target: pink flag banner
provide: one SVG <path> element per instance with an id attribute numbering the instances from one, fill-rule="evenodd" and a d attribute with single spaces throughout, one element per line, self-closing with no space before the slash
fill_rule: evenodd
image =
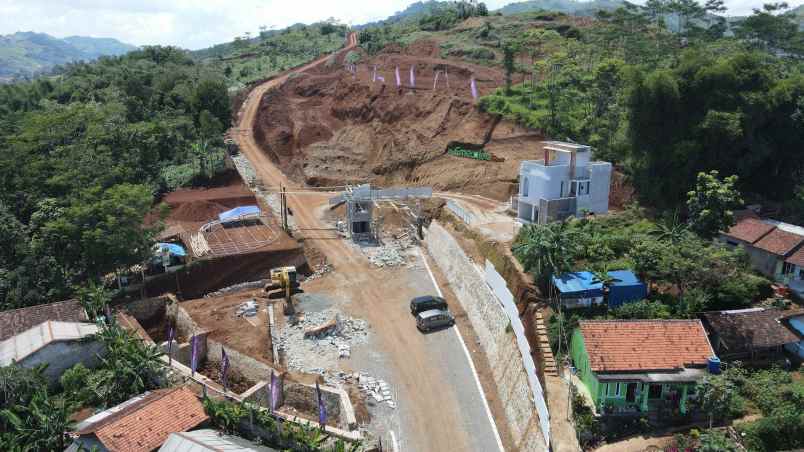
<path id="1" fill-rule="evenodd" d="M 433 88 L 433 90 L 435 90 L 437 86 L 438 79 L 440 74 L 440 71 L 436 71 L 434 79 Z"/>
<path id="2" fill-rule="evenodd" d="M 451 88 L 450 87 L 448 73 L 448 71 L 445 67 L 444 74 L 445 72 L 445 77 L 447 89 Z"/>
<path id="3" fill-rule="evenodd" d="M 198 345 L 198 336 L 194 335 L 191 340 L 191 377 L 194 377 L 197 368 L 198 362 L 198 352 L 199 354 Z"/>
<path id="4" fill-rule="evenodd" d="M 470 83 L 471 91 L 473 98 L 473 99 L 477 100 L 478 96 L 478 92 L 476 84 L 476 82 L 473 76 L 472 75 Z"/>
<path id="5" fill-rule="evenodd" d="M 414 68 L 412 65 L 410 68 L 410 86 L 411 88 L 415 88 L 415 79 Z"/>
<path id="6" fill-rule="evenodd" d="M 376 82 L 377 78 L 377 70 L 376 66 L 374 66 L 372 79 L 372 83 Z"/>
<path id="7" fill-rule="evenodd" d="M 274 412 L 276 408 L 279 396 L 278 381 L 272 369 L 271 374 L 271 379 L 269 387 L 269 392 L 270 396 L 269 405 L 270 412 Z"/>
<path id="8" fill-rule="evenodd" d="M 377 74 L 376 79 L 380 81 L 384 84 L 385 84 L 385 80 L 383 76 L 378 75 Z"/>
<path id="9" fill-rule="evenodd" d="M 401 87 L 401 81 L 399 69 L 398 65 L 395 69 L 395 75 L 397 88 Z"/>

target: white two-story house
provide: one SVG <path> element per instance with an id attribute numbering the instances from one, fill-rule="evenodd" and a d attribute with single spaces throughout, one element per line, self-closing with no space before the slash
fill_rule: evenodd
<path id="1" fill-rule="evenodd" d="M 592 152 L 590 146 L 556 141 L 544 142 L 544 159 L 524 161 L 520 164 L 519 193 L 512 198 L 512 207 L 517 213 L 517 217 L 524 222 L 543 224 L 552 221 L 562 220 L 570 216 L 580 216 L 586 212 L 600 214 L 608 212 L 612 165 L 608 162 L 596 162 L 591 160 Z"/>

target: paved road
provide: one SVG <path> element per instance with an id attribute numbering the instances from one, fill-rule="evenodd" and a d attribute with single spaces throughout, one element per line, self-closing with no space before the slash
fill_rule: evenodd
<path id="1" fill-rule="evenodd" d="M 399 388 L 401 431 L 397 432 L 403 451 L 499 451 L 493 432 L 492 422 L 487 414 L 468 359 L 454 330 L 447 330 L 428 335 L 419 335 L 405 306 L 411 296 L 435 291 L 425 269 L 399 269 L 394 271 L 374 268 L 359 250 L 330 232 L 317 213 L 326 202 L 325 196 L 288 194 L 288 199 L 297 227 L 301 229 L 306 241 L 326 255 L 335 271 L 326 278 L 338 297 L 350 300 L 350 314 L 367 319 L 377 337 L 375 343 L 382 354 L 387 357 L 391 382 Z M 242 133 L 236 137 L 242 153 L 248 158 L 260 179 L 268 186 L 283 185 L 292 189 L 298 186 L 286 177 L 257 145 L 252 133 L 260 100 L 266 91 L 283 83 L 287 75 L 264 83 L 254 89 L 243 105 L 238 126 Z M 356 46 L 356 35 L 352 34 L 343 52 Z M 296 70 L 305 70 L 323 62 L 325 57 Z"/>

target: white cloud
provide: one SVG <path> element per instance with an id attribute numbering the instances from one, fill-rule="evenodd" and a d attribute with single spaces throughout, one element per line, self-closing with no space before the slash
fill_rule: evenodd
<path id="1" fill-rule="evenodd" d="M 384 18 L 405 7 L 414 0 L 352 0 L 347 2 L 328 0 L 298 0 L 288 1 L 266 0 L 0 0 L 0 35 L 20 31 L 44 32 L 59 37 L 74 35 L 113 37 L 132 44 L 141 45 L 155 44 L 180 46 L 195 49 L 232 40 L 234 36 L 241 35 L 245 32 L 257 33 L 260 26 L 281 28 L 296 23 L 309 23 L 335 17 L 347 23 L 357 24 Z M 725 0 L 731 14 L 749 14 L 752 8 L 761 6 L 762 0 Z M 510 2 L 503 0 L 488 0 L 487 4 L 492 10 Z M 801 5 L 804 0 L 787 1 L 793 6 Z"/>

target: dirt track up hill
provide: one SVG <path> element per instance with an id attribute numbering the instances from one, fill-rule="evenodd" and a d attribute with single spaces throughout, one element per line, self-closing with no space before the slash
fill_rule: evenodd
<path id="1" fill-rule="evenodd" d="M 422 55 L 385 53 L 359 64 L 356 76 L 343 69 L 341 64 L 322 65 L 305 73 L 296 74 L 278 89 L 267 93 L 260 104 L 254 138 L 290 178 L 315 187 L 368 182 L 383 186 L 400 185 L 430 185 L 439 190 L 454 190 L 466 193 L 479 193 L 502 200 L 515 191 L 519 161 L 540 157 L 542 137 L 538 134 L 477 110 L 469 89 L 471 76 L 476 79 L 481 95 L 489 92 L 502 84 L 502 74 L 495 69 L 433 58 L 426 43 L 418 42 L 407 48 Z M 472 148 L 482 147 L 504 161 L 488 162 L 456 157 L 446 153 L 454 145 Z M 416 89 L 408 87 L 411 65 L 415 66 Z M 395 80 L 395 67 L 399 67 L 403 88 L 397 89 Z M 372 82 L 374 65 L 386 82 Z M 433 90 L 435 71 L 441 71 L 437 89 Z M 445 73 L 449 74 L 449 89 L 446 85 Z"/>

